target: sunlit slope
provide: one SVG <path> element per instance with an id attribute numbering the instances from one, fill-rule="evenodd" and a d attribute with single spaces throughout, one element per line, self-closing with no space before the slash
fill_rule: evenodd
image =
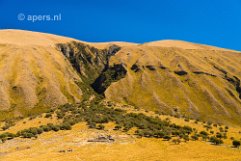
<path id="1" fill-rule="evenodd" d="M 191 117 L 221 122 L 226 122 L 241 123 L 241 89 L 240 85 L 241 73 L 241 54 L 240 52 L 209 46 L 174 40 L 169 40 L 138 44 L 123 42 L 97 43 L 90 43 L 54 35 L 34 32 L 17 30 L 0 30 L 0 110 L 11 113 L 17 116 L 27 112 L 41 111 L 42 108 L 48 107 L 52 107 L 69 102 L 73 103 L 81 101 L 84 94 L 88 98 L 93 95 L 93 89 L 99 94 L 104 94 L 107 99 L 123 103 L 134 105 L 137 107 L 155 111 L 159 113 L 171 114 L 177 116 Z M 0 113 L 7 117 L 6 113 Z"/>
<path id="2" fill-rule="evenodd" d="M 198 46 L 187 42 L 176 42 L 173 44 L 169 40 L 167 45 L 163 44 L 158 47 L 158 42 L 153 45 L 147 44 L 136 46 L 123 47 L 115 56 L 111 57 L 110 64 L 123 64 L 127 70 L 126 77 L 112 84 L 105 92 L 107 99 L 118 101 L 124 103 L 131 104 L 149 110 L 176 115 L 184 115 L 187 117 L 201 118 L 207 120 L 215 120 L 221 122 L 240 122 L 241 110 L 241 90 L 240 86 L 241 72 L 241 52 L 229 51 L 213 47 Z M 178 47 L 169 47 L 176 45 Z"/>
<path id="3" fill-rule="evenodd" d="M 71 39 L 45 34 L 24 31 L 4 30 L 0 32 L 0 110 L 13 113 L 17 116 L 23 114 L 32 109 L 39 111 L 45 107 L 52 107 L 69 102 L 79 102 L 82 96 L 82 92 L 75 82 L 81 81 L 77 74 L 68 61 L 55 47 L 55 43 L 71 41 Z"/>

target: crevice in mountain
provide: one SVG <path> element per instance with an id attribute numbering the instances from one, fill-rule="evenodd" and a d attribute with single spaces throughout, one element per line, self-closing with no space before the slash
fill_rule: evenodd
<path id="1" fill-rule="evenodd" d="M 83 82 L 76 82 L 84 91 L 85 96 L 89 96 L 96 93 L 102 94 L 111 83 L 120 79 L 126 71 L 122 65 L 118 64 L 110 67 L 109 64 L 109 60 L 111 56 L 115 55 L 121 48 L 114 44 L 105 49 L 98 49 L 83 43 L 73 41 L 69 43 L 65 44 L 57 44 L 57 47 L 69 61 L 73 67 L 79 74 Z"/>
<path id="2" fill-rule="evenodd" d="M 174 71 L 174 73 L 180 76 L 183 76 L 188 74 L 186 71 L 182 70 L 178 71 Z"/>
<path id="3" fill-rule="evenodd" d="M 105 91 L 112 83 L 117 81 L 125 77 L 127 71 L 123 65 L 121 64 L 113 64 L 115 65 L 111 66 L 106 65 L 106 67 L 100 75 L 94 82 L 95 83 L 91 84 L 92 87 L 97 93 L 102 94 L 105 92 Z"/>
<path id="4" fill-rule="evenodd" d="M 233 76 L 233 78 L 228 76 L 227 73 L 224 78 L 226 80 L 234 86 L 236 91 L 237 91 L 238 95 L 239 95 L 239 99 L 241 99 L 241 90 L 240 83 L 240 79 L 235 76 Z"/>
<path id="5" fill-rule="evenodd" d="M 213 65 L 215 66 L 213 67 L 224 74 L 223 80 L 224 79 L 230 83 L 235 87 L 235 89 L 239 96 L 239 99 L 241 99 L 241 92 L 240 79 L 238 77 L 234 76 L 230 77 L 229 75 L 230 75 L 228 72 L 221 68 L 216 66 L 217 65 Z"/>
<path id="6" fill-rule="evenodd" d="M 167 69 L 165 66 L 161 65 L 160 64 L 159 68 L 164 70 Z"/>
<path id="7" fill-rule="evenodd" d="M 155 71 L 157 69 L 152 65 L 146 65 L 145 67 L 151 71 Z"/>
<path id="8" fill-rule="evenodd" d="M 224 74 L 227 74 L 227 71 L 226 71 L 220 67 L 219 67 L 215 65 L 213 67 Z"/>
<path id="9" fill-rule="evenodd" d="M 195 71 L 192 73 L 199 75 L 206 75 L 214 77 L 216 77 L 216 75 L 204 72 L 200 71 Z"/>

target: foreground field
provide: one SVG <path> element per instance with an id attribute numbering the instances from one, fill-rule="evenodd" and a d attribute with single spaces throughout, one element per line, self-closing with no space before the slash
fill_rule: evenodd
<path id="1" fill-rule="evenodd" d="M 134 161 L 144 160 L 157 161 L 193 161 L 191 160 L 200 161 L 241 161 L 241 149 L 232 148 L 229 141 L 225 141 L 223 145 L 218 146 L 212 145 L 208 142 L 201 141 L 194 141 L 182 142 L 177 145 L 170 141 L 164 141 L 160 139 L 150 138 L 138 138 L 131 134 L 133 130 L 126 132 L 112 130 L 116 126 L 112 123 L 105 124 L 105 130 L 89 129 L 86 125 L 86 123 L 79 123 L 73 126 L 72 130 L 53 132 L 49 132 L 39 135 L 37 139 L 30 139 L 16 138 L 12 140 L 8 140 L 4 143 L 0 145 L 0 160 L 9 161 L 13 161 L 17 160 L 24 161 L 40 161 L 45 160 L 54 161 L 71 160 L 94 161 L 123 161 L 127 160 Z M 106 136 L 111 135 L 115 141 L 113 142 L 89 142 L 90 139 L 96 138 L 99 136 Z M 40 119 L 42 123 L 48 122 L 48 119 L 37 118 L 24 123 L 25 128 L 29 126 L 37 126 Z M 236 138 L 241 136 L 238 133 L 239 128 L 229 128 L 228 137 L 235 136 Z M 187 122 L 180 119 L 169 117 L 170 119 L 178 124 L 194 125 L 193 121 Z M 21 129 L 24 121 L 20 121 L 14 126 L 7 131 L 13 132 Z M 196 127 L 201 129 L 203 125 L 199 124 L 195 124 Z"/>

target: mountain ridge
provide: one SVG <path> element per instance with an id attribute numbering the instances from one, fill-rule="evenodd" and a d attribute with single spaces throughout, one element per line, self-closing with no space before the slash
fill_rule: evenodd
<path id="1" fill-rule="evenodd" d="M 92 43 L 81 41 L 75 39 L 28 31 L 14 30 L 0 30 L 0 54 L 1 58 L 0 65 L 0 73 L 6 73 L 6 69 L 9 69 L 10 76 L 3 75 L 1 80 L 3 83 L 0 90 L 1 100 L 1 109 L 7 111 L 14 111 L 16 116 L 24 111 L 31 112 L 37 103 L 37 111 L 41 112 L 41 107 L 46 105 L 53 106 L 51 103 L 56 102 L 56 106 L 66 103 L 74 103 L 102 95 L 105 99 L 131 105 L 148 110 L 154 111 L 158 113 L 169 114 L 178 117 L 182 116 L 201 119 L 211 121 L 236 123 L 240 124 L 239 118 L 241 114 L 241 103 L 240 99 L 241 93 L 240 87 L 241 71 L 239 66 L 241 58 L 240 52 L 181 41 L 172 40 L 158 41 L 141 44 L 136 44 L 124 42 L 98 43 Z M 45 64 L 41 68 L 35 64 Z M 48 98 L 50 102 L 43 103 Z M 42 76 L 45 80 L 44 84 L 42 81 Z M 7 58 L 10 63 L 6 63 Z"/>

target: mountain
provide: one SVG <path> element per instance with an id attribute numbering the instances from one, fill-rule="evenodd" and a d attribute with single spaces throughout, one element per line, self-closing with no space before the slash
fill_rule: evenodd
<path id="1" fill-rule="evenodd" d="M 0 89 L 0 108 L 3 113 L 1 117 L 12 116 L 18 116 L 36 113 L 67 103 L 76 103 L 97 98 L 104 99 L 115 102 L 134 106 L 137 108 L 175 116 L 192 118 L 223 123 L 241 124 L 240 118 L 241 114 L 241 89 L 240 85 L 241 73 L 241 52 L 209 46 L 174 40 L 166 40 L 139 44 L 122 42 L 92 43 L 77 40 L 48 34 L 16 30 L 0 30 L 0 80 L 1 84 Z"/>
<path id="2" fill-rule="evenodd" d="M 127 71 L 124 78 L 112 84 L 106 89 L 105 93 L 106 99 L 133 105 L 142 108 L 166 114 L 171 114 L 175 116 L 185 115 L 187 117 L 193 117 L 211 121 L 216 120 L 226 122 L 240 122 L 241 108 L 241 89 L 240 85 L 241 73 L 241 69 L 240 65 L 241 59 L 241 53 L 239 52 L 202 45 L 194 44 L 186 42 L 174 41 L 159 41 L 136 46 L 131 46 L 123 48 L 110 59 L 110 66 L 114 66 L 121 63 Z"/>
<path id="3" fill-rule="evenodd" d="M 28 32 L 30 31 L 6 30 L 1 30 L 0 35 L 0 107 L 3 117 L 7 114 L 11 116 L 19 116 L 44 110 L 47 107 L 55 107 L 58 105 L 70 102 L 74 103 L 82 100 L 82 91 L 75 82 L 81 80 L 76 71 L 60 52 L 55 47 L 56 43 L 72 41 L 74 40 L 47 34 Z"/>

